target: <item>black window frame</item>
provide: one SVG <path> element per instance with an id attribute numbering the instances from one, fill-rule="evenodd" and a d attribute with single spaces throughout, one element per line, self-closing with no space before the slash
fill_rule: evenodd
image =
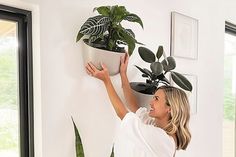
<path id="1" fill-rule="evenodd" d="M 19 96 L 19 119 L 20 125 L 19 123 L 20 133 L 20 157 L 34 157 L 34 125 L 33 102 L 33 69 L 32 46 L 32 15 L 31 11 L 26 10 L 13 7 L 0 4 L 0 19 L 4 20 L 8 20 L 17 22 L 18 26 L 18 54 L 18 62 Z"/>
<path id="2" fill-rule="evenodd" d="M 236 35 L 236 25 L 230 22 L 226 21 L 225 22 L 225 32 L 233 35 Z"/>

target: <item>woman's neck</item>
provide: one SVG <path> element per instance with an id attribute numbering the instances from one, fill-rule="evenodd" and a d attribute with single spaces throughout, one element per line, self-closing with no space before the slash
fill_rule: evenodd
<path id="1" fill-rule="evenodd" d="M 156 126 L 162 128 L 162 129 L 166 127 L 168 124 L 168 118 L 159 119 L 155 118 L 155 122 Z"/>

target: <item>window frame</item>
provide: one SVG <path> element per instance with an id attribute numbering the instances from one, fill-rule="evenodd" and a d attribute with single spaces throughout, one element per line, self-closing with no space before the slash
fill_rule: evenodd
<path id="1" fill-rule="evenodd" d="M 34 124 L 33 101 L 33 69 L 32 46 L 32 15 L 31 11 L 26 10 L 8 6 L 0 4 L 0 19 L 13 21 L 17 22 L 18 26 L 18 52 L 17 50 L 18 56 L 18 64 L 19 96 L 19 117 L 20 127 L 19 125 L 20 131 L 20 157 L 34 157 Z"/>

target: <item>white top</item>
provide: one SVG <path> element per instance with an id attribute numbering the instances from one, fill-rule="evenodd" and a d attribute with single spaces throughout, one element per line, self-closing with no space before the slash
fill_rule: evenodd
<path id="1" fill-rule="evenodd" d="M 173 157 L 175 152 L 175 144 L 174 139 L 170 136 L 162 129 L 154 126 L 154 119 L 149 116 L 146 108 L 141 107 L 134 113 L 130 112 L 126 114 L 121 123 L 120 130 L 119 130 L 115 140 L 114 149 L 114 156 L 117 157 Z"/>

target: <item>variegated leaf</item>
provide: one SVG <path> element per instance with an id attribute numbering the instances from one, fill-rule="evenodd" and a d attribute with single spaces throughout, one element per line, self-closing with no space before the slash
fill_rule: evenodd
<path id="1" fill-rule="evenodd" d="M 90 35 L 89 40 L 90 43 L 95 41 L 99 38 L 101 37 L 99 36 L 91 36 Z"/>
<path id="2" fill-rule="evenodd" d="M 117 40 L 116 43 L 119 44 L 127 45 L 127 43 L 121 40 Z"/>
<path id="3" fill-rule="evenodd" d="M 106 16 L 97 15 L 99 16 L 92 17 L 87 20 L 82 26 L 79 32 L 79 33 L 87 35 L 99 35 L 103 33 L 107 30 L 108 26 L 110 20 L 109 17 L 104 17 Z"/>

